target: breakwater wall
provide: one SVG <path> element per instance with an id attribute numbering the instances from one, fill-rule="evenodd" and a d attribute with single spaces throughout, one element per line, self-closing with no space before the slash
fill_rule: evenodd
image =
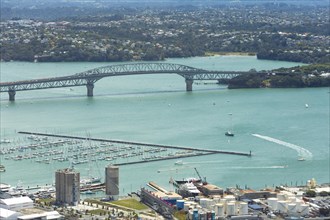
<path id="1" fill-rule="evenodd" d="M 44 133 L 30 132 L 22 131 L 17 132 L 20 134 L 32 135 L 41 136 L 52 137 L 61 138 L 76 139 L 90 141 L 88 140 L 95 141 L 113 143 L 140 146 L 144 146 L 153 147 L 158 148 L 156 147 L 163 148 L 173 149 L 184 150 L 191 150 L 199 152 L 207 153 L 220 154 L 226 154 L 242 156 L 252 156 L 251 151 L 249 153 L 232 151 L 217 150 L 211 149 L 199 148 L 187 147 L 179 146 L 165 145 L 146 143 L 127 141 L 119 140 L 107 139 L 86 137 L 63 135 Z"/>

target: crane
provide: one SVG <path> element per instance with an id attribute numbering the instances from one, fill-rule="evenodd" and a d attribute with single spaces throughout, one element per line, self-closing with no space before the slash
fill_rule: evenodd
<path id="1" fill-rule="evenodd" d="M 203 185 L 206 185 L 207 183 L 206 178 L 205 176 L 203 181 L 203 179 L 199 173 L 197 169 L 198 168 L 194 168 L 200 180 L 202 181 Z"/>

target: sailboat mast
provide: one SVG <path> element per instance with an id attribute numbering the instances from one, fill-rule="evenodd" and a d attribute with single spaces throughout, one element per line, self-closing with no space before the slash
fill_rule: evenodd
<path id="1" fill-rule="evenodd" d="M 234 136 L 233 130 L 232 117 L 232 113 L 228 113 L 228 114 L 230 117 L 230 129 L 224 134 L 227 136 Z"/>
<path id="2" fill-rule="evenodd" d="M 232 117 L 232 113 L 229 113 L 230 117 L 231 129 L 232 134 L 233 132 L 233 128 Z"/>

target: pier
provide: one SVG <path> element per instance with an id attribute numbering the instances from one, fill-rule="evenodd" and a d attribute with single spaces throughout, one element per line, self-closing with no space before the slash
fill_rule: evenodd
<path id="1" fill-rule="evenodd" d="M 105 190 L 105 183 L 99 183 L 101 184 L 87 186 L 81 187 L 80 188 L 80 192 L 92 191 Z"/>
<path id="2" fill-rule="evenodd" d="M 104 190 L 105 188 L 105 183 L 100 183 L 98 184 L 94 184 L 82 186 L 80 186 L 80 192 L 93 191 Z M 35 191 L 37 192 L 43 189 L 47 192 L 49 192 L 48 189 L 55 188 L 55 184 L 45 184 L 47 185 L 42 185 L 30 186 L 24 187 L 23 190 L 30 191 Z M 54 193 L 53 191 L 52 193 Z"/>
<path id="3" fill-rule="evenodd" d="M 136 142 L 119 140 L 108 139 L 84 137 L 76 136 L 63 135 L 44 133 L 30 132 L 22 131 L 17 132 L 20 134 L 49 137 L 59 138 L 72 139 L 81 140 L 96 141 L 104 143 L 119 144 L 148 147 L 156 148 L 169 149 L 181 150 L 190 151 L 190 154 L 181 154 L 169 156 L 158 158 L 149 158 L 137 161 L 131 161 L 114 164 L 119 166 L 137 164 L 151 162 L 166 160 L 184 158 L 188 157 L 203 156 L 214 154 L 227 154 L 241 156 L 248 156 L 248 157 L 252 156 L 251 152 L 247 153 L 243 152 L 228 151 L 220 150 L 209 149 L 199 148 L 187 147 L 167 145 L 156 144 Z"/>

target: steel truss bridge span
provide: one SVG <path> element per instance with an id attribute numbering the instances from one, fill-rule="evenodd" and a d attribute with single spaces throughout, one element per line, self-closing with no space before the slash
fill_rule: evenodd
<path id="1" fill-rule="evenodd" d="M 130 64 L 111 65 L 97 68 L 78 73 L 73 75 L 58 77 L 47 78 L 10 82 L 0 82 L 0 92 L 8 92 L 10 102 L 15 100 L 16 91 L 34 90 L 43 89 L 66 87 L 83 86 L 87 86 L 87 96 L 93 96 L 94 83 L 105 77 L 133 75 L 152 74 L 177 74 L 181 76 L 185 79 L 186 87 L 186 91 L 192 91 L 192 85 L 194 80 L 213 80 L 230 79 L 239 75 L 249 73 L 242 71 L 211 71 L 178 64 L 166 63 L 136 63 Z"/>

